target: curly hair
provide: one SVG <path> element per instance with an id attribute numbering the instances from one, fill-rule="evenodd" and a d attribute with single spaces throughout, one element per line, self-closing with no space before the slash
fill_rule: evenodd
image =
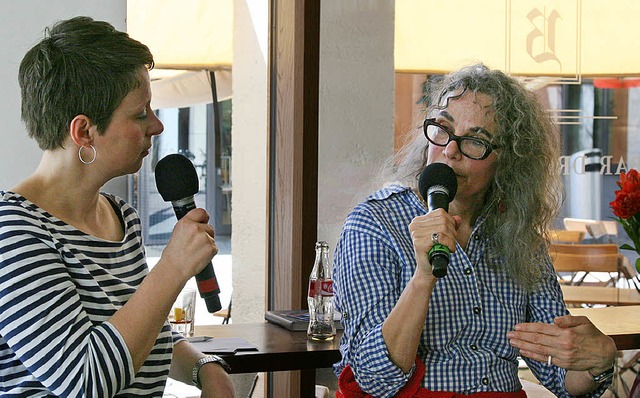
<path id="1" fill-rule="evenodd" d="M 490 250 L 485 251 L 485 261 L 493 267 L 504 269 L 517 284 L 530 291 L 540 281 L 541 271 L 540 264 L 547 252 L 548 242 L 547 231 L 559 211 L 562 199 L 561 177 L 559 171 L 560 141 L 559 134 L 540 100 L 520 82 L 498 70 L 492 70 L 481 64 L 477 64 L 452 72 L 439 82 L 439 89 L 433 90 L 432 104 L 427 110 L 427 114 L 446 107 L 449 100 L 460 97 L 467 91 L 489 95 L 493 100 L 494 116 L 496 130 L 493 135 L 493 143 L 498 147 L 495 171 L 490 187 L 484 200 L 484 216 L 483 235 L 492 237 Z M 415 131 L 413 139 L 388 162 L 383 173 L 386 177 L 415 188 L 417 177 L 427 163 L 428 144 L 421 131 Z"/>
<path id="2" fill-rule="evenodd" d="M 113 113 L 125 96 L 139 85 L 139 74 L 141 70 L 153 68 L 153 57 L 147 46 L 129 37 L 127 33 L 118 31 L 107 22 L 96 21 L 89 17 L 75 17 L 57 23 L 45 30 L 45 37 L 26 53 L 19 67 L 19 82 L 22 98 L 22 117 L 31 138 L 35 138 L 40 148 L 46 150 L 62 147 L 67 136 L 70 123 L 75 116 L 83 114 L 90 118 L 100 132 L 104 132 L 110 121 Z"/>

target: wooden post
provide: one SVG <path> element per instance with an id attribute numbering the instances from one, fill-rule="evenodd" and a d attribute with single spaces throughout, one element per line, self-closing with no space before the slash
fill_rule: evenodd
<path id="1" fill-rule="evenodd" d="M 269 176 L 268 287 L 268 309 L 298 309 L 307 308 L 306 300 L 308 280 L 314 257 L 314 245 L 317 238 L 318 128 L 320 0 L 271 0 L 270 7 L 269 134 Z M 314 397 L 315 371 L 306 370 L 295 372 L 274 372 L 269 379 L 270 397 Z"/>

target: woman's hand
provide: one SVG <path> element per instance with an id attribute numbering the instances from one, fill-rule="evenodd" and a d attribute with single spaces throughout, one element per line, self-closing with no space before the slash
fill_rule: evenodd
<path id="1" fill-rule="evenodd" d="M 162 254 L 161 260 L 179 266 L 185 273 L 185 280 L 200 272 L 218 252 L 218 249 L 214 237 L 215 235 L 213 227 L 208 223 L 209 219 L 209 215 L 204 209 L 196 208 L 187 213 L 184 217 L 180 219 L 174 228 L 172 235 Z"/>
<path id="2" fill-rule="evenodd" d="M 448 248 L 453 253 L 456 249 L 456 231 L 460 223 L 460 217 L 456 216 L 452 216 L 443 209 L 437 209 L 425 215 L 416 217 L 412 221 L 409 226 L 414 248 L 414 253 L 418 267 L 415 273 L 426 275 L 431 275 L 432 268 L 428 256 L 428 252 L 435 244 L 433 237 L 437 233 L 437 241 Z"/>
<path id="3" fill-rule="evenodd" d="M 520 349 L 521 355 L 542 362 L 547 362 L 550 355 L 553 364 L 566 369 L 579 371 L 590 370 L 592 374 L 599 374 L 610 368 L 616 358 L 616 346 L 612 339 L 599 331 L 587 317 L 566 315 L 555 319 L 554 324 L 534 323 L 523 323 L 515 325 L 515 330 L 507 334 L 512 345 Z"/>
<path id="4" fill-rule="evenodd" d="M 554 324 L 534 323 L 523 323 L 515 325 L 515 330 L 507 333 L 511 345 L 520 349 L 520 355 L 545 363 L 550 360 L 552 364 L 572 371 L 582 371 L 583 375 L 571 375 L 567 373 L 566 387 L 568 391 L 574 395 L 582 395 L 592 390 L 596 385 L 591 381 L 591 376 L 600 374 L 611 368 L 615 361 L 617 353 L 617 349 L 613 340 L 597 329 L 587 317 L 566 315 L 555 319 Z M 589 372 L 590 376 L 585 371 Z"/>

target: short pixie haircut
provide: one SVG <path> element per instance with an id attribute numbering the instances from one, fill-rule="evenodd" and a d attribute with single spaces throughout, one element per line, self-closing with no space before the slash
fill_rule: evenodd
<path id="1" fill-rule="evenodd" d="M 93 20 L 89 17 L 76 17 L 56 23 L 45 31 L 44 38 L 28 51 L 20 64 L 19 78 L 22 100 L 22 117 L 30 137 L 34 138 L 42 150 L 53 150 L 62 147 L 69 133 L 68 129 L 73 118 L 81 114 L 87 116 L 100 133 L 104 132 L 111 120 L 112 114 L 127 94 L 139 86 L 139 72 L 153 68 L 153 57 L 147 46 L 129 37 L 127 33 L 119 31 L 107 22 Z"/>

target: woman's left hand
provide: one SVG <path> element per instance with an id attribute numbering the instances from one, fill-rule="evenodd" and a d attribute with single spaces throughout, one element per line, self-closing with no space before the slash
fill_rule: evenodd
<path id="1" fill-rule="evenodd" d="M 545 363 L 551 358 L 551 364 L 570 370 L 583 371 L 587 370 L 592 374 L 599 374 L 611 368 L 617 354 L 617 349 L 613 340 L 598 330 L 586 316 L 574 316 L 568 315 L 555 318 L 554 324 L 534 323 L 522 323 L 515 325 L 514 330 L 507 333 L 511 345 L 520 349 L 520 355 Z"/>

